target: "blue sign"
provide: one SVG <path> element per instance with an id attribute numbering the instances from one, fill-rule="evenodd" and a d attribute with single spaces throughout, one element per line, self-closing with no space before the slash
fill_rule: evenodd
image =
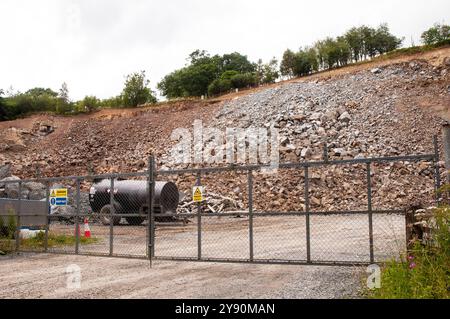
<path id="1" fill-rule="evenodd" d="M 51 198 L 50 199 L 50 205 L 53 206 L 66 206 L 68 201 L 67 202 L 67 197 L 60 197 L 62 198 L 57 197 L 53 197 Z"/>

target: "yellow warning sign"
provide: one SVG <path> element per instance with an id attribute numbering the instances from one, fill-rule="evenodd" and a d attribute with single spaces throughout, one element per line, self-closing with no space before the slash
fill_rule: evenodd
<path id="1" fill-rule="evenodd" d="M 52 189 L 50 193 L 50 197 L 68 197 L 68 191 L 65 187 L 64 189 Z"/>
<path id="2" fill-rule="evenodd" d="M 204 200 L 203 197 L 204 191 L 204 187 L 202 186 L 194 186 L 193 189 L 193 201 L 196 202 L 202 202 Z"/>

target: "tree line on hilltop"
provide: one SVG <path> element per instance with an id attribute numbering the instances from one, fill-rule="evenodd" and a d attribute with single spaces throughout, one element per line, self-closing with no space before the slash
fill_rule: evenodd
<path id="1" fill-rule="evenodd" d="M 280 78 L 289 78 L 308 75 L 313 73 L 367 60 L 392 52 L 404 50 L 399 48 L 404 40 L 392 35 L 387 24 L 383 24 L 376 28 L 367 26 L 353 27 L 342 35 L 335 38 L 329 37 L 319 41 L 310 46 L 302 47 L 297 52 L 286 49 L 279 64 L 275 57 L 265 64 L 261 59 L 256 62 L 250 61 L 247 56 L 237 52 L 221 55 L 211 55 L 203 50 L 196 50 L 189 55 L 185 66 L 166 75 L 156 86 L 162 95 L 169 99 L 221 95 L 237 89 L 249 88 L 276 82 Z M 82 100 L 73 102 L 69 98 L 68 86 L 64 82 L 58 93 L 48 88 L 33 88 L 23 93 L 0 90 L 0 121 L 13 119 L 32 112 L 53 112 L 59 114 L 70 114 L 93 111 L 100 108 L 121 107 L 134 107 L 157 102 L 156 93 L 149 88 L 149 81 L 146 77 L 145 70 L 127 75 L 122 92 L 118 95 L 107 99 L 99 99 L 94 96 L 87 96 Z M 422 33 L 421 39 L 426 48 L 430 48 L 450 44 L 450 26 L 443 24 L 437 24 Z"/>

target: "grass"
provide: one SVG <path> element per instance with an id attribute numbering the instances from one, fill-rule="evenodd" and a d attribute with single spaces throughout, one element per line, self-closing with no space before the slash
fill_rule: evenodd
<path id="1" fill-rule="evenodd" d="M 443 207 L 435 210 L 434 215 L 435 225 L 433 235 L 433 241 L 426 245 L 416 242 L 413 249 L 399 261 L 392 260 L 382 266 L 381 277 L 381 287 L 372 291 L 367 291 L 368 297 L 378 299 L 450 299 L 450 233 L 449 229 L 450 215 L 450 207 Z"/>
<path id="2" fill-rule="evenodd" d="M 76 241 L 75 236 L 71 235 L 59 235 L 52 233 L 48 233 L 48 247 L 68 246 L 75 245 Z M 44 247 L 45 237 L 45 233 L 41 232 L 36 237 L 25 239 L 21 239 L 20 244 L 20 248 L 31 249 L 38 249 Z M 10 238 L 0 238 L 0 252 L 3 252 L 4 254 L 12 252 L 15 250 L 15 240 Z M 80 235 L 80 244 L 85 245 L 96 243 L 100 240 L 94 237 L 88 238 Z"/>

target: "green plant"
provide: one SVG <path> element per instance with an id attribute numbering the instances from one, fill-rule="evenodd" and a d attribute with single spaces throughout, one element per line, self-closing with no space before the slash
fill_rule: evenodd
<path id="1" fill-rule="evenodd" d="M 3 216 L 0 216 L 0 238 L 2 238 L 6 237 L 6 228 L 4 224 Z"/>
<path id="2" fill-rule="evenodd" d="M 72 235 L 66 235 L 64 234 L 60 235 L 52 233 L 48 233 L 47 242 L 48 247 L 63 246 L 70 245 L 74 245 L 76 242 L 76 237 Z M 39 248 L 44 246 L 45 240 L 45 232 L 40 232 L 34 237 L 30 238 L 21 240 L 21 247 L 28 248 Z M 88 238 L 80 236 L 79 241 L 82 245 L 95 243 L 98 242 L 98 239 L 94 237 Z"/>
<path id="3" fill-rule="evenodd" d="M 150 81 L 146 79 L 145 71 L 133 73 L 128 75 L 125 82 L 123 92 L 122 91 L 123 101 L 125 106 L 136 107 L 143 104 L 148 103 L 156 103 L 157 100 L 150 88 L 148 88 Z"/>
<path id="4" fill-rule="evenodd" d="M 425 45 L 432 45 L 446 41 L 450 40 L 450 27 L 449 25 L 441 24 L 435 24 L 434 26 L 422 33 L 421 37 L 422 41 Z"/>
<path id="5" fill-rule="evenodd" d="M 416 242 L 413 249 L 399 261 L 393 260 L 387 263 L 382 267 L 381 288 L 368 293 L 371 298 L 423 298 L 446 299 L 450 299 L 450 207 L 442 207 L 434 210 L 433 227 L 433 234 L 432 241 L 426 245 L 420 242 Z"/>
<path id="6" fill-rule="evenodd" d="M 16 217 L 16 216 L 11 214 L 11 211 L 8 211 L 10 215 L 9 214 L 8 221 L 8 225 L 7 227 L 8 233 L 6 237 L 12 239 L 14 238 L 17 226 Z"/>

